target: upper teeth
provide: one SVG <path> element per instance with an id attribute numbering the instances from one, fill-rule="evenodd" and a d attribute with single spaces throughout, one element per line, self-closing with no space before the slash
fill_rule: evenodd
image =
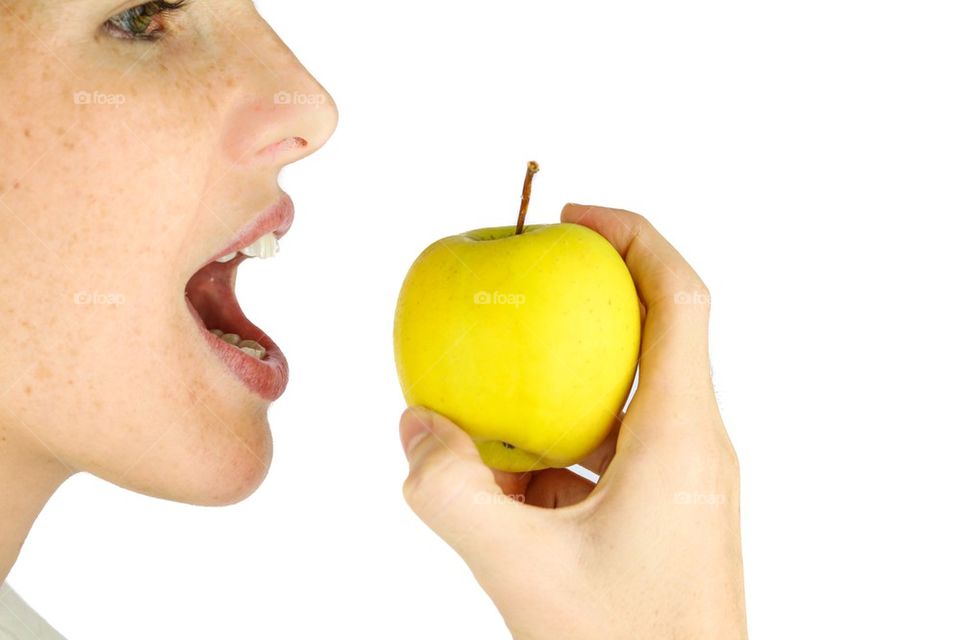
<path id="1" fill-rule="evenodd" d="M 248 246 L 239 251 L 248 257 L 269 258 L 275 256 L 279 251 L 279 245 L 278 240 L 272 231 L 260 237 Z M 236 257 L 237 251 L 223 256 L 216 261 L 225 264 Z"/>
<path id="2" fill-rule="evenodd" d="M 259 237 L 255 242 L 241 250 L 243 254 L 249 257 L 269 258 L 275 256 L 279 250 L 278 240 L 274 234 L 271 232 Z"/>

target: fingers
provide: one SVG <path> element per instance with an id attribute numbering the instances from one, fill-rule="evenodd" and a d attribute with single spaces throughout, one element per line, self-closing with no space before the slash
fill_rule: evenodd
<path id="1" fill-rule="evenodd" d="M 663 409 L 665 414 L 675 408 L 675 401 L 681 397 L 688 401 L 693 395 L 708 399 L 714 397 L 709 365 L 707 340 L 708 336 L 709 294 L 702 280 L 675 248 L 644 217 L 625 210 L 573 204 L 566 204 L 561 215 L 562 221 L 584 225 L 606 237 L 622 256 L 633 277 L 646 312 L 643 328 L 637 397 L 644 405 L 646 410 Z"/>
<path id="2" fill-rule="evenodd" d="M 621 411 L 617 418 L 615 425 L 610 432 L 600 444 L 584 458 L 578 462 L 580 465 L 598 475 L 602 475 L 606 470 L 612 460 L 616 450 L 616 446 L 619 435 L 620 428 L 624 415 Z"/>
<path id="3" fill-rule="evenodd" d="M 522 473 L 512 473 L 493 470 L 495 479 L 500 488 L 508 497 L 528 505 L 555 509 L 579 503 L 591 494 L 596 485 L 589 480 L 567 469 L 549 468 L 532 472 Z"/>
<path id="4" fill-rule="evenodd" d="M 529 505 L 548 508 L 560 508 L 578 503 L 588 497 L 595 487 L 593 483 L 579 475 L 567 469 L 552 468 L 542 470 L 535 473 L 527 485 L 524 502 Z"/>
<path id="5" fill-rule="evenodd" d="M 504 494 L 510 497 L 522 497 L 532 476 L 532 472 L 521 473 L 504 471 L 495 469 L 491 469 L 496 483 Z"/>
<path id="6" fill-rule="evenodd" d="M 419 407 L 410 407 L 402 414 L 399 432 L 410 464 L 409 474 L 403 486 L 404 496 L 410 506 L 425 523 L 464 557 L 469 564 L 488 562 L 491 550 L 518 548 L 518 540 L 524 538 L 527 527 L 522 520 L 522 504 L 505 495 L 495 481 L 493 472 L 484 465 L 471 438 L 447 418 Z"/>
<path id="7" fill-rule="evenodd" d="M 549 508 L 560 508 L 581 502 L 592 492 L 596 485 L 589 480 L 567 469 L 549 468 L 544 470 L 522 473 L 515 473 L 493 470 L 495 481 L 508 497 L 528 505 Z"/>
<path id="8" fill-rule="evenodd" d="M 644 304 L 649 308 L 665 300 L 673 301 L 675 294 L 697 289 L 705 293 L 705 286 L 694 270 L 671 244 L 642 216 L 627 210 L 567 203 L 561 213 L 561 221 L 584 225 L 603 235 L 618 251 L 624 259 L 633 276 Z"/>

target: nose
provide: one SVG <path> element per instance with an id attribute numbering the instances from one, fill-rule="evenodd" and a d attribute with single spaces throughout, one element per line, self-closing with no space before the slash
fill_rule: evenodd
<path id="1" fill-rule="evenodd" d="M 271 28 L 257 15 L 257 27 L 250 30 L 239 73 L 246 85 L 227 138 L 226 151 L 233 165 L 282 167 L 309 155 L 324 145 L 336 129 L 339 116 L 337 105 L 328 91 L 312 76 Z"/>

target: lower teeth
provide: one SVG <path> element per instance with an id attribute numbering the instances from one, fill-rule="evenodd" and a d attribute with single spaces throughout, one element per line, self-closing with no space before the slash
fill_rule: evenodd
<path id="1" fill-rule="evenodd" d="M 224 342 L 239 349 L 246 354 L 259 360 L 262 360 L 266 353 L 266 349 L 256 341 L 252 340 L 241 339 L 238 334 L 229 333 L 225 334 L 222 330 L 216 329 L 210 329 L 209 332 Z"/>

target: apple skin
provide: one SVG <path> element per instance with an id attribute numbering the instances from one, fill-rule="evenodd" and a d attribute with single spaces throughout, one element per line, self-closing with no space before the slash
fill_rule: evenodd
<path id="1" fill-rule="evenodd" d="M 620 255 L 605 238 L 587 227 L 568 223 L 527 226 L 519 236 L 513 227 L 482 228 L 439 240 L 425 249 L 412 265 L 401 287 L 394 322 L 394 350 L 399 380 L 407 405 L 421 405 L 447 416 L 473 437 L 483 461 L 491 468 L 517 472 L 574 465 L 597 446 L 612 428 L 631 388 L 637 366 L 640 341 L 640 310 L 635 284 Z"/>

